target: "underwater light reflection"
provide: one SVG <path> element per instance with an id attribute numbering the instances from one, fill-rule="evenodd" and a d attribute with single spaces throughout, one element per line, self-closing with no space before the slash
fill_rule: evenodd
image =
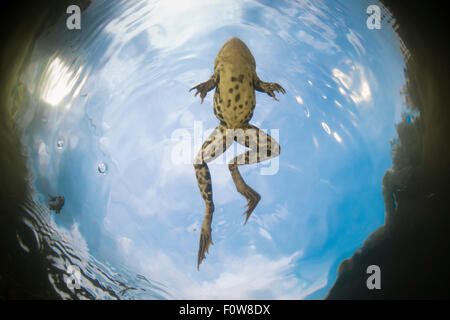
<path id="1" fill-rule="evenodd" d="M 338 90 L 344 96 L 348 96 L 354 103 L 356 106 L 362 102 L 370 102 L 372 99 L 372 95 L 370 87 L 366 75 L 362 66 L 358 65 L 353 65 L 351 74 L 347 74 L 337 68 L 333 68 L 332 71 L 333 78 L 338 85 L 341 85 Z M 358 84 L 358 77 L 359 79 L 359 87 Z M 340 106 L 337 102 L 336 104 Z"/>
<path id="2" fill-rule="evenodd" d="M 73 70 L 68 66 L 57 56 L 50 64 L 48 68 L 43 82 L 42 95 L 42 99 L 51 105 L 56 106 L 73 90 L 81 75 L 83 70 L 82 66 L 77 70 Z M 77 97 L 87 77 L 83 79 L 74 92 L 73 97 Z M 66 108 L 70 109 L 70 103 Z"/>

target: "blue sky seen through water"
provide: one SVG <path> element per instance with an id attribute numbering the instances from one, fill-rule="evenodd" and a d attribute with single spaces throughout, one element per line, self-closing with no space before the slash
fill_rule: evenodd
<path id="1" fill-rule="evenodd" d="M 366 25 L 368 1 L 162 1 L 158 2 L 132 1 L 95 1 L 83 14 L 82 30 L 75 34 L 62 27 L 40 39 L 24 80 L 36 101 L 21 121 L 26 130 L 24 140 L 29 147 L 36 191 L 44 203 L 47 193 L 65 195 L 66 203 L 62 213 L 54 218 L 55 224 L 72 232 L 90 254 L 159 281 L 169 288 L 174 296 L 183 298 L 292 299 L 323 296 L 335 279 L 337 264 L 344 258 L 349 257 L 384 220 L 384 205 L 381 192 L 381 177 L 391 165 L 389 141 L 396 136 L 394 125 L 400 121 L 403 108 L 399 90 L 404 84 L 404 65 L 397 38 L 389 25 L 383 22 L 381 30 L 369 30 Z M 256 60 L 258 76 L 263 80 L 280 83 L 288 92 L 276 102 L 265 94 L 257 93 L 257 106 L 251 123 L 263 129 L 278 130 L 281 149 L 278 172 L 273 175 L 261 175 L 260 170 L 268 163 L 242 168 L 241 172 L 247 183 L 261 194 L 262 199 L 247 224 L 243 226 L 244 199 L 236 191 L 223 157 L 210 164 L 216 209 L 213 220 L 213 246 L 197 273 L 196 266 L 199 234 L 204 208 L 191 163 L 173 163 L 173 149 L 180 146 L 179 130 L 190 134 L 190 159 L 198 150 L 193 141 L 195 123 L 207 130 L 219 124 L 212 111 L 212 90 L 202 104 L 188 89 L 212 76 L 214 57 L 223 43 L 233 36 L 238 36 L 248 45 Z M 99 163 L 108 169 L 103 175 L 98 170 Z M 57 147 L 58 138 L 64 141 L 62 149 Z"/>

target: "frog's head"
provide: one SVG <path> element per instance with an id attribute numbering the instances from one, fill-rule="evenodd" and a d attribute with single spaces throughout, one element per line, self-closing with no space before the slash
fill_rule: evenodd
<path id="1" fill-rule="evenodd" d="M 245 43 L 237 37 L 232 37 L 223 45 L 216 57 L 214 66 L 216 66 L 219 61 L 222 62 L 234 64 L 247 64 L 255 68 L 256 65 L 254 57 Z"/>

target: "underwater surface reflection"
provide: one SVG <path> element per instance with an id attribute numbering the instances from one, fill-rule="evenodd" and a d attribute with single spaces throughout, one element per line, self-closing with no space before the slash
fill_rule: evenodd
<path id="1" fill-rule="evenodd" d="M 383 223 L 385 209 L 381 189 L 381 178 L 391 166 L 390 150 L 396 136 L 395 125 L 409 115 L 400 92 L 404 84 L 404 62 L 400 42 L 390 24 L 384 23 L 380 30 L 369 30 L 366 25 L 368 1 L 276 1 L 206 1 L 94 1 L 82 14 L 82 29 L 75 32 L 65 28 L 65 17 L 38 39 L 29 64 L 21 78 L 27 96 L 26 103 L 16 114 L 15 121 L 23 132 L 23 144 L 27 147 L 33 196 L 24 207 L 24 235 L 18 231 L 17 238 L 24 252 L 43 251 L 49 265 L 48 280 L 59 297 L 63 298 L 128 299 L 284 299 L 323 298 L 336 278 L 338 264 L 360 247 L 369 234 Z M 266 95 L 257 93 L 257 107 L 251 122 L 270 133 L 276 131 L 282 152 L 271 174 L 260 174 L 270 163 L 243 167 L 242 174 L 263 198 L 245 226 L 241 215 L 245 202 L 236 192 L 226 165 L 229 154 L 219 158 L 210 165 L 216 208 L 213 223 L 213 245 L 198 273 L 196 268 L 198 241 L 204 207 L 196 182 L 192 161 L 201 144 L 218 122 L 212 111 L 212 91 L 202 104 L 188 89 L 212 76 L 214 58 L 223 43 L 236 35 L 248 45 L 256 59 L 257 72 L 261 79 L 280 83 L 288 92 L 276 102 Z M 48 210 L 48 195 L 64 195 L 65 201 L 60 215 Z"/>

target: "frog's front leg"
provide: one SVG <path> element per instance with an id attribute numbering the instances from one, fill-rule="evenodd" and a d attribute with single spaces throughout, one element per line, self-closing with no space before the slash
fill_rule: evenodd
<path id="1" fill-rule="evenodd" d="M 200 92 L 201 102 L 202 103 L 208 92 L 215 88 L 218 82 L 218 75 L 217 77 L 215 72 L 206 82 L 201 83 L 198 85 L 190 89 L 189 92 L 195 89 L 197 90 L 194 96 L 198 96 L 196 95 Z"/>
<path id="2" fill-rule="evenodd" d="M 199 244 L 197 269 L 205 257 L 205 253 L 207 253 L 210 245 L 212 243 L 211 230 L 211 226 L 214 209 L 214 205 L 212 195 L 212 185 L 210 173 L 207 163 L 213 160 L 222 154 L 229 146 L 232 142 L 232 139 L 227 139 L 225 128 L 220 124 L 212 133 L 207 140 L 203 143 L 202 148 L 194 160 L 194 166 L 198 185 L 206 207 L 204 219 L 202 225 Z"/>
<path id="3" fill-rule="evenodd" d="M 255 90 L 266 93 L 277 101 L 278 101 L 274 93 L 274 91 L 283 93 L 284 94 L 286 93 L 285 89 L 280 85 L 277 83 L 269 82 L 265 82 L 261 80 L 256 76 L 255 78 L 254 85 Z"/>

